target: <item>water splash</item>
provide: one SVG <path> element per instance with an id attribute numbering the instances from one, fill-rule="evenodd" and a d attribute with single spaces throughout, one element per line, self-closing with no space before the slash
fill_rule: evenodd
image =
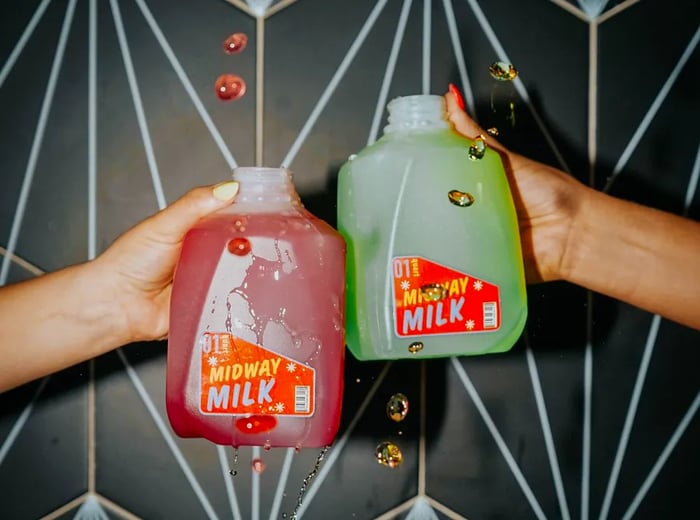
<path id="1" fill-rule="evenodd" d="M 424 349 L 424 344 L 421 342 L 412 342 L 408 347 L 408 349 L 409 353 L 414 354 L 419 352 Z"/>
<path id="2" fill-rule="evenodd" d="M 251 466 L 253 470 L 257 473 L 261 473 L 265 470 L 266 466 L 264 461 L 260 458 L 254 458 L 251 462 Z"/>
<path id="3" fill-rule="evenodd" d="M 481 135 L 475 139 L 470 146 L 468 154 L 470 160 L 474 161 L 482 159 L 484 156 L 487 148 L 486 143 L 485 136 Z"/>
<path id="4" fill-rule="evenodd" d="M 458 190 L 451 190 L 448 194 L 448 200 L 454 205 L 461 207 L 468 207 L 472 205 L 475 201 L 474 196 L 467 192 L 463 192 Z"/>
<path id="5" fill-rule="evenodd" d="M 232 101 L 242 98 L 247 89 L 245 81 L 241 77 L 234 74 L 223 74 L 216 79 L 215 86 L 215 92 L 218 98 L 223 101 Z"/>
<path id="6" fill-rule="evenodd" d="M 227 243 L 227 248 L 229 252 L 235 255 L 240 256 L 245 256 L 251 252 L 251 245 L 248 239 L 240 237 L 236 237 Z"/>
<path id="7" fill-rule="evenodd" d="M 401 393 L 397 393 L 392 395 L 387 403 L 386 410 L 387 415 L 392 421 L 399 422 L 405 419 L 409 410 L 409 402 L 407 397 Z"/>
<path id="8" fill-rule="evenodd" d="M 504 62 L 500 61 L 496 61 L 489 66 L 489 72 L 492 78 L 498 81 L 512 81 L 518 76 L 518 72 L 516 68 L 511 64 Z"/>
<path id="9" fill-rule="evenodd" d="M 231 476 L 235 476 L 238 474 L 237 467 L 239 452 L 238 448 L 235 447 L 233 448 L 234 452 L 234 457 L 231 469 L 230 468 L 229 473 Z"/>
<path id="10" fill-rule="evenodd" d="M 320 452 L 316 460 L 312 470 L 303 481 L 300 491 L 297 497 L 297 502 L 290 518 L 292 520 L 297 520 L 297 514 L 302 504 L 303 498 L 311 482 L 316 475 L 325 456 L 330 448 L 330 446 L 326 446 Z"/>
<path id="11" fill-rule="evenodd" d="M 380 444 L 376 447 L 375 454 L 376 459 L 379 464 L 392 468 L 396 468 L 402 464 L 403 460 L 403 455 L 400 449 L 396 444 L 387 441 Z"/>
<path id="12" fill-rule="evenodd" d="M 245 49 L 247 45 L 248 39 L 247 35 L 244 33 L 234 33 L 225 39 L 223 43 L 224 52 L 227 54 L 235 54 L 239 53 Z"/>

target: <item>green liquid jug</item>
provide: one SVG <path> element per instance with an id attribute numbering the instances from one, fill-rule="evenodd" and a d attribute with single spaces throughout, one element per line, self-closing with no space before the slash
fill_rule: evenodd
<path id="1" fill-rule="evenodd" d="M 507 351 L 515 344 L 523 330 L 527 315 L 527 303 L 522 255 L 516 214 L 506 175 L 499 154 L 485 146 L 482 140 L 470 141 L 452 129 L 446 115 L 444 97 L 432 95 L 398 97 L 388 104 L 389 123 L 380 139 L 349 159 L 341 168 L 338 180 L 338 227 L 348 245 L 346 303 L 346 343 L 355 357 L 361 360 L 420 358 L 472 355 Z"/>

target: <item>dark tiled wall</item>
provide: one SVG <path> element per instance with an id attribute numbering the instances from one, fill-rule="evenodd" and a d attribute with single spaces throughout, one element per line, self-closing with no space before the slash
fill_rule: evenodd
<path id="1" fill-rule="evenodd" d="M 257 146 L 266 166 L 289 160 L 306 207 L 331 222 L 335 222 L 335 179 L 340 163 L 366 144 L 402 8 L 411 4 L 387 98 L 421 92 L 425 73 L 432 93 L 443 93 L 450 81 L 473 93 L 475 114 L 487 125 L 494 119 L 489 100 L 515 99 L 517 124 L 502 139 L 515 149 L 561 168 L 601 189 L 614 176 L 611 193 L 697 219 L 700 207 L 692 180 L 700 168 L 698 152 L 700 5 L 694 0 L 622 2 L 523 0 L 431 0 L 426 11 L 424 1 L 304 0 L 272 4 L 282 9 L 257 21 L 242 1 L 97 1 L 97 134 L 96 250 L 102 250 L 122 231 L 159 208 L 153 178 L 161 182 L 163 201 L 170 202 L 194 185 L 225 180 L 233 163 L 254 164 Z M 511 519 L 516 518 L 594 518 L 608 502 L 610 518 L 697 517 L 698 451 L 699 333 L 565 283 L 530 287 L 529 349 L 522 341 L 506 355 L 419 363 L 359 363 L 348 357 L 342 429 L 307 497 L 305 518 Z M 0 517 L 9 519 L 58 518 L 205 518 L 290 516 L 301 484 L 319 453 L 241 449 L 236 478 L 228 474 L 234 454 L 203 441 L 174 439 L 164 416 L 165 344 L 129 345 L 120 351 L 0 396 Z M 0 245 L 42 270 L 51 270 L 89 258 L 88 167 L 88 65 L 90 0 L 77 0 L 51 99 L 46 94 L 69 1 L 9 0 L 0 6 Z M 119 9 L 155 161 L 150 165 L 115 22 L 113 5 Z M 249 92 L 236 103 L 220 104 L 213 94 L 213 80 L 224 71 L 244 76 Z M 495 88 L 486 68 L 504 53 L 519 68 L 522 90 Z M 374 462 L 374 446 L 387 439 L 401 445 L 404 464 L 393 471 Z M 408 394 L 412 407 L 405 422 L 392 425 L 383 412 L 387 398 L 397 390 Z M 373 12 L 378 17 L 324 105 L 319 102 Z M 248 50 L 233 57 L 221 53 L 222 38 L 237 30 L 250 35 Z M 36 275 L 36 268 L 13 261 L 8 282 Z M 430 63 L 422 62 L 425 13 L 430 17 Z M 267 469 L 260 476 L 248 469 L 252 455 L 264 459 Z M 466 78 L 449 29 L 455 20 Z M 317 108 L 322 109 L 305 136 L 300 133 Z M 43 12 L 30 35 L 26 29 L 35 14 Z M 37 135 L 45 105 L 45 133 Z M 263 93 L 262 111 L 256 112 L 257 93 Z M 258 86 L 257 59 L 265 78 Z"/>

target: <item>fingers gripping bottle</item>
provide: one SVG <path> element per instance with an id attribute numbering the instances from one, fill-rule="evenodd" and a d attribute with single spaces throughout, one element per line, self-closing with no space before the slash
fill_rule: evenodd
<path id="1" fill-rule="evenodd" d="M 346 343 L 353 354 L 360 360 L 437 357 L 481 354 L 509 350 L 518 339 L 526 322 L 527 308 L 523 265 L 516 214 L 504 169 L 498 153 L 487 148 L 483 139 L 472 141 L 456 133 L 447 120 L 442 96 L 418 95 L 397 98 L 388 104 L 389 123 L 380 139 L 354 156 L 341 168 L 338 181 L 338 226 L 348 244 Z"/>
<path id="2" fill-rule="evenodd" d="M 167 365 L 167 412 L 174 431 L 182 437 L 203 437 L 220 445 L 249 446 L 317 447 L 329 445 L 338 431 L 342 393 L 344 353 L 344 292 L 345 244 L 341 234 L 303 208 L 287 170 L 271 168 L 236 168 L 232 176 L 240 185 L 234 204 L 200 221 L 185 237 L 173 283 Z"/>

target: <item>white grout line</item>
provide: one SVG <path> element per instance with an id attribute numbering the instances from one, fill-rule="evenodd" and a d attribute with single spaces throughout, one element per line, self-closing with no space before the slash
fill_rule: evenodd
<path id="1" fill-rule="evenodd" d="M 392 266 L 392 257 L 394 253 L 395 239 L 399 214 L 403 206 L 403 196 L 409 175 L 414 159 L 410 158 L 407 162 L 402 177 L 397 196 L 391 224 L 391 229 L 387 247 L 387 253 L 386 266 Z M 392 345 L 394 327 L 393 324 L 393 307 L 392 303 L 393 297 L 392 269 L 387 269 L 384 288 L 386 289 L 386 300 L 384 310 L 385 329 L 387 334 L 387 348 Z"/>
<path id="2" fill-rule="evenodd" d="M 233 477 L 228 471 L 229 463 L 226 456 L 224 447 L 220 445 L 216 445 L 216 448 L 223 477 L 226 491 L 232 514 L 233 520 L 242 520 L 242 518 L 233 482 Z"/>
<path id="3" fill-rule="evenodd" d="M 578 0 L 578 3 L 581 8 L 590 18 L 600 15 L 604 10 L 609 0 Z"/>
<path id="4" fill-rule="evenodd" d="M 323 465 L 320 469 L 315 479 L 306 492 L 305 500 L 302 504 L 297 513 L 298 518 L 300 518 L 311 502 L 341 453 L 354 429 L 385 378 L 393 362 L 387 362 L 363 400 L 344 433 L 333 446 Z"/>
<path id="5" fill-rule="evenodd" d="M 584 12 L 566 0 L 549 0 L 553 3 L 560 7 L 564 10 L 572 14 L 581 20 L 585 22 L 589 22 L 590 20 L 589 16 Z"/>
<path id="6" fill-rule="evenodd" d="M 270 17 L 276 13 L 284 9 L 297 2 L 297 0 L 282 0 L 268 8 L 264 16 L 266 19 Z"/>
<path id="7" fill-rule="evenodd" d="M 699 27 L 685 49 L 676 65 L 672 71 L 647 112 L 639 126 L 625 148 L 603 190 L 605 192 L 609 191 L 614 181 L 626 165 L 639 143 L 669 92 L 671 88 L 675 83 L 681 71 L 694 51 L 700 39 L 700 27 Z"/>
<path id="8" fill-rule="evenodd" d="M 374 520 L 393 520 L 397 518 L 399 514 L 404 512 L 410 509 L 415 503 L 418 497 L 415 496 L 411 498 L 387 511 L 374 518 Z"/>
<path id="9" fill-rule="evenodd" d="M 89 493 L 75 515 L 73 520 L 110 520 L 110 518 L 103 509 L 96 495 Z"/>
<path id="10" fill-rule="evenodd" d="M 282 163 L 282 167 L 290 167 L 293 161 L 318 118 L 349 67 L 376 21 L 388 0 L 378 0 L 336 71 L 332 78 L 321 95 L 310 115 L 288 152 Z"/>
<path id="11" fill-rule="evenodd" d="M 595 189 L 595 175 L 597 152 L 597 129 L 598 97 L 597 86 L 598 80 L 597 76 L 598 68 L 598 25 L 596 20 L 592 20 L 589 25 L 589 70 L 588 93 L 588 151 L 589 173 L 589 186 Z"/>
<path id="12" fill-rule="evenodd" d="M 606 12 L 601 14 L 598 18 L 598 23 L 600 24 L 608 20 L 626 9 L 639 2 L 641 0 L 627 0 L 613 7 Z"/>
<path id="13" fill-rule="evenodd" d="M 42 17 L 51 0 L 43 0 L 36 10 L 9 56 L 0 72 L 0 89 L 4 83 L 4 82 L 9 75 L 23 49 L 31 37 L 38 23 Z"/>
<path id="14" fill-rule="evenodd" d="M 528 367 L 532 384 L 541 425 L 543 432 L 546 448 L 561 514 L 562 520 L 570 520 L 571 516 L 569 511 L 564 488 L 550 423 L 549 423 L 547 411 L 540 380 L 534 356 L 526 335 L 526 355 Z"/>
<path id="15" fill-rule="evenodd" d="M 252 10 L 244 1 L 240 0 L 224 0 L 228 3 L 254 18 L 256 17 L 256 15 Z"/>
<path id="16" fill-rule="evenodd" d="M 1 465 L 29 418 L 41 394 L 45 388 L 50 376 L 46 376 L 39 384 L 30 402 L 26 406 L 15 422 L 13 426 L 2 445 L 0 448 L 0 465 Z"/>
<path id="17" fill-rule="evenodd" d="M 693 418 L 700 405 L 700 393 L 699 391 L 694 400 L 687 411 L 672 435 L 664 449 L 647 477 L 644 481 L 624 515 L 622 520 L 628 520 L 632 518 L 642 501 L 653 484 L 658 475 Z"/>
<path id="18" fill-rule="evenodd" d="M 256 128 L 255 151 L 255 164 L 259 167 L 263 167 L 264 133 L 264 64 L 265 24 L 264 20 L 261 16 L 256 19 Z"/>
<path id="19" fill-rule="evenodd" d="M 422 94 L 426 95 L 430 94 L 431 48 L 431 0 L 423 0 L 423 29 L 422 62 Z"/>
<path id="20" fill-rule="evenodd" d="M 514 86 L 523 100 L 529 108 L 531 114 L 555 156 L 561 168 L 566 172 L 571 173 L 569 167 L 561 154 L 548 129 L 532 104 L 528 93 L 520 77 L 517 77 L 513 82 Z M 466 0 L 470 6 L 476 18 L 500 60 L 511 63 L 510 59 L 502 46 L 489 22 L 478 4 L 476 0 Z"/>
<path id="21" fill-rule="evenodd" d="M 467 520 L 465 517 L 454 511 L 450 509 L 446 506 L 429 496 L 426 496 L 425 498 L 431 506 L 435 509 L 439 511 L 452 520 Z"/>
<path id="22" fill-rule="evenodd" d="M 9 256 L 12 261 L 30 273 L 36 276 L 41 275 L 46 273 L 43 270 L 31 263 L 26 260 L 15 254 L 9 254 L 7 250 L 4 247 L 0 246 L 0 255 L 5 256 Z"/>
<path id="23" fill-rule="evenodd" d="M 213 122 L 187 75 L 153 16 L 147 6 L 144 0 L 135 0 L 151 30 L 156 38 L 196 109 L 231 170 L 237 166 L 236 160 L 229 150 L 220 133 Z"/>
<path id="24" fill-rule="evenodd" d="M 420 374 L 419 429 L 418 464 L 418 495 L 423 497 L 426 493 L 426 461 L 427 457 L 426 450 L 426 427 L 427 405 L 426 403 L 427 393 L 426 389 L 427 385 L 426 360 L 422 360 L 420 366 Z"/>
<path id="25" fill-rule="evenodd" d="M 70 0 L 67 6 L 48 81 L 27 165 L 17 205 L 13 219 L 10 235 L 7 246 L 7 252 L 3 258 L 0 270 L 0 285 L 4 285 L 7 281 L 11 259 L 15 252 L 22 222 L 38 159 L 52 104 L 59 73 L 61 68 L 67 41 L 74 15 L 77 0 Z"/>
<path id="26" fill-rule="evenodd" d="M 464 96 L 467 109 L 472 117 L 476 117 L 475 102 L 474 96 L 466 67 L 465 60 L 452 4 L 452 0 L 443 0 L 443 4 L 452 45 L 460 77 L 461 85 Z"/>
<path id="27" fill-rule="evenodd" d="M 376 106 L 371 128 L 367 142 L 368 146 L 376 141 L 387 101 L 388 94 L 393 77 L 398 56 L 401 47 L 410 10 L 413 0 L 404 0 L 403 4 L 386 67 L 385 72 Z"/>
<path id="28" fill-rule="evenodd" d="M 600 513 L 599 520 L 606 520 L 608 516 L 613 496 L 617 482 L 638 406 L 649 364 L 656 340 L 661 319 L 660 315 L 654 315 L 652 321 L 648 335 L 644 351 L 633 390 L 619 443 L 613 464 Z"/>
<path id="29" fill-rule="evenodd" d="M 97 123 L 96 119 L 97 107 L 97 9 L 96 0 L 89 0 L 89 42 L 88 65 L 88 258 L 93 260 L 96 256 L 96 213 L 96 185 L 97 155 L 96 151 L 97 145 Z"/>
<path id="30" fill-rule="evenodd" d="M 137 374 L 120 348 L 115 351 L 120 358 L 132 383 L 166 443 L 168 446 L 195 494 L 199 500 L 209 520 L 218 518 L 215 512 L 195 476 L 185 458 L 176 443 L 171 433 L 159 413 Z"/>
<path id="31" fill-rule="evenodd" d="M 150 136 L 146 117 L 142 102 L 129 48 L 119 7 L 117 0 L 110 0 L 115 27 L 125 67 L 127 77 L 137 117 L 138 124 L 146 156 L 159 209 L 163 209 L 167 205 Z"/>
<path id="32" fill-rule="evenodd" d="M 684 205 L 684 210 L 683 212 L 684 216 L 687 216 L 696 192 L 700 175 L 700 145 L 698 149 L 688 185 L 685 198 Z"/>
<path id="33" fill-rule="evenodd" d="M 253 470 L 251 473 L 251 520 L 259 520 L 260 516 L 260 472 Z M 252 468 L 252 460 L 260 458 L 260 446 L 252 446 L 251 461 L 250 465 Z"/>
<path id="34" fill-rule="evenodd" d="M 58 507 L 58 508 L 47 514 L 39 518 L 39 520 L 53 520 L 61 517 L 85 501 L 89 497 L 89 493 L 85 493 L 81 495 Z"/>
<path id="35" fill-rule="evenodd" d="M 269 520 L 277 520 L 281 506 L 281 504 L 289 474 L 292 462 L 295 452 L 295 448 L 287 448 L 285 456 L 281 470 L 270 513 Z"/>
<path id="36" fill-rule="evenodd" d="M 453 367 L 487 427 L 502 454 L 514 477 L 519 485 L 535 514 L 539 520 L 545 520 L 546 517 L 526 480 L 494 423 L 474 386 L 462 365 L 454 356 L 451 360 Z"/>
<path id="37" fill-rule="evenodd" d="M 106 509 L 107 509 L 118 515 L 121 519 L 126 520 L 140 520 L 140 517 L 139 517 L 100 494 L 96 494 L 97 501 Z"/>
<path id="38" fill-rule="evenodd" d="M 583 415 L 582 450 L 582 472 L 581 495 L 581 520 L 588 520 L 589 516 L 590 498 L 590 470 L 591 448 L 591 427 L 592 377 L 593 365 L 592 344 L 589 339 L 586 344 L 584 355 L 584 392 Z"/>

